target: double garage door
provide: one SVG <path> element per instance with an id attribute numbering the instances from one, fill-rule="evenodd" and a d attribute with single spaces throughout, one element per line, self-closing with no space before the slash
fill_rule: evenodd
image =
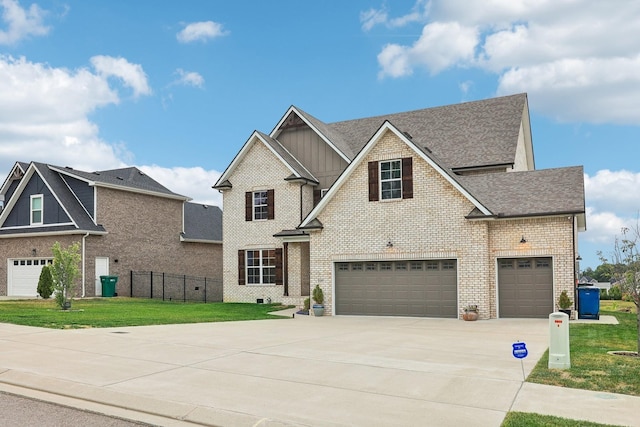
<path id="1" fill-rule="evenodd" d="M 44 265 L 52 263 L 52 259 L 38 258 L 30 258 L 26 259 L 9 259 L 7 271 L 8 287 L 8 296 L 37 296 L 37 287 L 42 268 Z"/>
<path id="2" fill-rule="evenodd" d="M 501 318 L 545 318 L 554 311 L 552 258 L 524 258 L 498 259 L 499 307 L 499 314 Z"/>
<path id="3" fill-rule="evenodd" d="M 404 316 L 457 318 L 457 264 L 455 260 L 416 260 L 406 261 L 349 262 L 335 264 L 335 302 L 336 314 L 341 315 Z"/>

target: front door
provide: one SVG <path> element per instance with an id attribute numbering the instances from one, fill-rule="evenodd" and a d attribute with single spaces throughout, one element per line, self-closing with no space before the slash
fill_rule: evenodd
<path id="1" fill-rule="evenodd" d="M 95 257 L 95 296 L 102 296 L 102 286 L 100 276 L 109 275 L 109 257 Z"/>

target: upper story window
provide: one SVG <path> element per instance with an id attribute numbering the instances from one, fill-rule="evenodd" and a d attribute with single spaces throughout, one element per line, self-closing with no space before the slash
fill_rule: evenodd
<path id="1" fill-rule="evenodd" d="M 413 166 L 411 157 L 398 159 L 381 161 L 373 161 L 368 163 L 368 183 L 369 201 L 389 200 L 406 199 L 413 198 Z"/>
<path id="2" fill-rule="evenodd" d="M 43 195 L 32 195 L 30 199 L 30 225 L 43 225 Z"/>
<path id="3" fill-rule="evenodd" d="M 274 190 L 262 190 L 250 192 L 246 192 L 245 196 L 245 221 L 253 221 L 270 220 L 275 218 L 274 211 Z"/>
<path id="4" fill-rule="evenodd" d="M 253 193 L 253 220 L 267 220 L 267 191 L 258 191 Z"/>
<path id="5" fill-rule="evenodd" d="M 380 162 L 380 174 L 381 200 L 398 199 L 402 198 L 402 169 L 400 160 L 388 161 Z"/>

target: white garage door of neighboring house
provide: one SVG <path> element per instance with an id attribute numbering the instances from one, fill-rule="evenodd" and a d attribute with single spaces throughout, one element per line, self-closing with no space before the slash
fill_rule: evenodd
<path id="1" fill-rule="evenodd" d="M 416 260 L 412 261 L 349 262 L 335 263 L 335 308 L 338 315 L 406 316 L 423 317 L 445 317 L 454 318 L 458 316 L 457 301 L 457 268 L 455 260 Z"/>
<path id="2" fill-rule="evenodd" d="M 519 318 L 545 318 L 554 311 L 553 288 L 553 273 L 552 258 L 547 257 L 543 258 L 520 258 L 498 259 L 499 312 L 500 317 Z"/>
<path id="3" fill-rule="evenodd" d="M 37 288 L 42 266 L 52 263 L 52 259 L 38 258 L 26 258 L 22 259 L 8 259 L 8 276 L 7 280 L 8 286 L 7 296 L 38 296 Z"/>

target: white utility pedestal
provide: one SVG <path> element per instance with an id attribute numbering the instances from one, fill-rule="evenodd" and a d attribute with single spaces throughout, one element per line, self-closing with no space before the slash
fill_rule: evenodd
<path id="1" fill-rule="evenodd" d="M 560 312 L 554 312 L 549 315 L 550 339 L 548 369 L 570 369 L 570 351 L 569 328 L 569 317 L 567 314 Z"/>

